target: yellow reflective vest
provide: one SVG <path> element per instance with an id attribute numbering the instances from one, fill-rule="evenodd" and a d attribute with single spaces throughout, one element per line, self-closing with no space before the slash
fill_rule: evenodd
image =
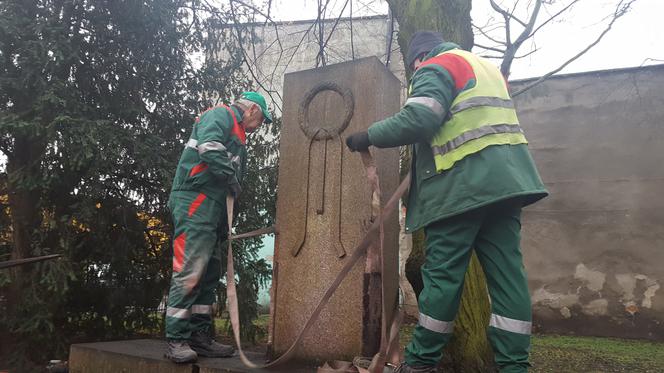
<path id="1" fill-rule="evenodd" d="M 464 50 L 455 49 L 444 52 L 429 60 L 431 64 L 436 62 L 436 57 L 448 54 L 454 54 L 462 58 L 472 67 L 476 81 L 474 86 L 459 93 L 453 101 L 450 109 L 445 118 L 444 123 L 431 140 L 431 146 L 437 171 L 439 173 L 452 168 L 455 163 L 470 155 L 478 152 L 491 145 L 507 145 L 526 144 L 527 142 L 519 123 L 513 102 L 510 98 L 506 83 L 498 68 L 484 59 Z"/>

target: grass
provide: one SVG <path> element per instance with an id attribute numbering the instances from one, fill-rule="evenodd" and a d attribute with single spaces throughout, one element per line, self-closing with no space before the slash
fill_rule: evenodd
<path id="1" fill-rule="evenodd" d="M 534 335 L 532 340 L 531 361 L 533 367 L 529 372 L 536 373 L 617 373 L 621 372 L 658 373 L 664 372 L 664 343 L 635 340 L 629 340 L 610 338 L 546 335 Z M 267 315 L 262 315 L 254 323 L 258 328 L 265 331 L 259 340 L 257 344 L 262 346 L 266 343 L 267 329 L 269 319 Z M 411 337 L 414 325 L 402 325 L 400 336 L 401 347 L 405 347 Z M 226 319 L 216 319 L 215 324 L 220 336 L 226 335 Z"/>
<path id="2" fill-rule="evenodd" d="M 629 340 L 610 338 L 546 335 L 534 335 L 532 339 L 531 357 L 532 373 L 615 373 L 619 372 L 660 373 L 664 372 L 664 343 L 638 340 Z M 400 339 L 401 346 L 405 347 L 410 340 L 415 325 L 404 325 L 401 330 Z"/>
<path id="3" fill-rule="evenodd" d="M 532 372 L 586 372 L 590 373 L 637 372 L 664 372 L 664 343 L 635 340 L 626 340 L 610 338 L 604 338 L 569 336 L 539 335 L 533 337 L 531 359 L 533 366 Z"/>
<path id="4" fill-rule="evenodd" d="M 260 315 L 252 322 L 257 329 L 256 332 L 256 339 L 254 344 L 250 341 L 242 340 L 242 348 L 248 351 L 263 351 L 267 344 L 269 317 L 269 315 Z M 214 323 L 216 335 L 220 342 L 233 345 L 235 344 L 232 332 L 230 328 L 230 320 L 226 317 L 222 318 L 215 318 Z"/>

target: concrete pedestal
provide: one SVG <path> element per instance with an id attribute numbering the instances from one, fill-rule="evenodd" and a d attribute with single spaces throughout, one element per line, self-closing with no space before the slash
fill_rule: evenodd
<path id="1" fill-rule="evenodd" d="M 359 153 L 350 153 L 343 140 L 349 135 L 366 129 L 373 123 L 394 114 L 400 107 L 400 82 L 376 57 L 353 61 L 285 75 L 283 122 L 281 134 L 276 223 L 278 232 L 275 244 L 271 338 L 274 355 L 279 356 L 285 352 L 297 335 L 361 238 L 372 217 L 371 191 Z M 396 216 L 385 222 L 385 271 L 364 261 L 356 265 L 331 299 L 297 351 L 297 358 L 305 360 L 351 360 L 355 356 L 369 356 L 377 352 L 380 342 L 381 275 L 385 278 L 387 302 L 393 306 L 397 301 L 398 277 L 398 222 Z M 372 149 L 379 173 L 384 202 L 399 184 L 399 149 Z"/>
<path id="2" fill-rule="evenodd" d="M 231 358 L 218 359 L 200 358 L 198 362 L 193 364 L 175 364 L 164 357 L 166 342 L 162 340 L 142 339 L 118 341 L 78 344 L 71 345 L 69 363 L 70 373 L 193 373 L 220 373 L 224 372 L 241 373 L 308 373 L 317 371 L 315 366 L 297 365 L 286 365 L 278 369 L 262 370 L 252 370 L 244 366 L 237 355 Z M 248 357 L 255 362 L 264 362 L 265 353 L 247 352 Z"/>

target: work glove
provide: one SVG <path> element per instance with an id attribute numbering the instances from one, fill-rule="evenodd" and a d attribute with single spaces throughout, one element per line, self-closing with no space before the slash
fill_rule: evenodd
<path id="1" fill-rule="evenodd" d="M 348 148 L 349 148 L 351 152 L 360 151 L 367 151 L 368 147 L 372 145 L 369 139 L 368 133 L 365 131 L 361 131 L 363 132 L 358 132 L 351 135 L 346 138 L 346 144 Z"/>
<path id="2" fill-rule="evenodd" d="M 234 179 L 229 183 L 228 187 L 229 191 L 233 197 L 237 200 L 239 197 L 242 191 L 242 189 L 239 183 L 236 178 L 232 178 Z"/>

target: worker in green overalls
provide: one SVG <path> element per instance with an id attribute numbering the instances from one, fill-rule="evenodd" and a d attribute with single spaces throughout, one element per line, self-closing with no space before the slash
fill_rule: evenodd
<path id="1" fill-rule="evenodd" d="M 166 357 L 175 362 L 180 363 L 196 361 L 198 355 L 209 357 L 228 357 L 233 355 L 234 349 L 230 346 L 223 345 L 213 340 L 212 307 L 221 273 L 221 255 L 219 243 L 227 236 L 226 207 L 226 197 L 230 192 L 236 199 L 241 191 L 241 185 L 246 166 L 246 134 L 255 131 L 263 122 L 270 123 L 271 117 L 264 98 L 256 92 L 245 92 L 230 106 L 221 105 L 208 109 L 197 118 L 179 161 L 168 204 L 172 213 L 175 233 L 173 243 L 173 271 L 166 312 L 166 335 L 168 342 Z"/>
<path id="2" fill-rule="evenodd" d="M 372 125 L 367 131 L 354 134 L 345 139 L 351 151 L 364 151 L 371 145 L 382 148 L 412 145 L 411 181 L 405 229 L 411 233 L 423 227 L 426 235 L 426 253 L 422 271 L 424 288 L 419 296 L 419 320 L 412 339 L 406 350 L 406 361 L 395 370 L 399 373 L 433 373 L 441 358 L 442 350 L 451 337 L 463 287 L 465 273 L 474 248 L 486 275 L 492 310 L 488 333 L 500 372 L 527 372 L 531 327 L 531 303 L 520 248 L 521 208 L 544 197 L 547 193 L 532 159 L 504 78 L 493 64 L 444 40 L 438 32 L 421 31 L 414 35 L 409 45 L 406 62 L 414 72 L 405 106 L 395 115 Z"/>

